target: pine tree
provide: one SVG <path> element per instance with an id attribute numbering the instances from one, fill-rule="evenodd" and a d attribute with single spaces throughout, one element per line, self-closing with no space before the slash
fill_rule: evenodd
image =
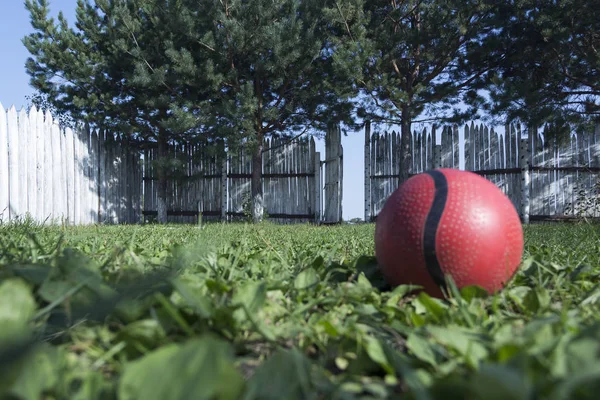
<path id="1" fill-rule="evenodd" d="M 206 56 L 206 49 L 192 40 L 197 28 L 196 18 L 201 12 L 187 7 L 185 2 L 168 2 L 157 0 L 130 0 L 126 1 L 98 0 L 94 2 L 78 0 L 75 27 L 70 27 L 61 12 L 58 17 L 58 23 L 49 17 L 49 4 L 47 0 L 26 0 L 26 7 L 29 11 L 34 32 L 22 40 L 32 56 L 27 60 L 26 69 L 31 78 L 31 85 L 46 97 L 56 111 L 80 122 L 88 122 L 91 126 L 119 133 L 133 144 L 144 145 L 155 143 L 158 147 L 158 222 L 166 222 L 168 165 L 167 153 L 168 143 L 202 134 L 203 110 L 213 91 L 218 90 L 218 75 L 208 75 L 203 72 L 211 68 L 211 62 Z"/>
<path id="2" fill-rule="evenodd" d="M 401 158 L 399 184 L 407 179 L 411 163 L 410 144 L 411 125 L 420 115 L 429 114 L 427 121 L 457 121 L 470 117 L 474 112 L 474 106 L 459 114 L 454 107 L 463 96 L 472 94 L 479 87 L 490 70 L 488 55 L 480 51 L 481 36 L 486 34 L 487 20 L 494 16 L 481 0 L 372 0 L 365 3 L 365 12 L 368 18 L 365 46 L 371 54 L 370 61 L 364 65 L 364 78 L 360 82 L 364 97 L 361 115 L 373 121 L 400 124 L 401 128 Z"/>
<path id="3" fill-rule="evenodd" d="M 64 112 L 59 111 L 53 104 L 47 94 L 37 91 L 30 95 L 25 96 L 27 101 L 26 109 L 30 109 L 34 106 L 39 110 L 45 113 L 50 112 L 53 117 L 58 121 L 59 125 L 63 128 L 77 129 L 77 124 L 68 112 Z"/>
<path id="4" fill-rule="evenodd" d="M 487 84 L 489 95 L 484 107 L 491 115 L 503 117 L 510 121 L 518 120 L 530 127 L 548 122 L 563 133 L 570 132 L 569 125 L 582 127 L 600 117 L 600 34 L 600 2 L 583 0 L 561 0 L 550 2 L 540 2 L 532 0 L 515 0 L 509 4 L 489 1 L 497 16 L 494 22 L 492 33 L 485 38 L 484 45 L 496 54 L 496 67 Z"/>
<path id="5" fill-rule="evenodd" d="M 212 128 L 236 140 L 231 140 L 232 147 L 243 142 L 252 152 L 252 167 L 251 190 L 253 221 L 260 221 L 263 216 L 263 195 L 261 179 L 263 143 L 266 137 L 293 137 L 314 131 L 325 130 L 328 125 L 342 122 L 353 124 L 351 98 L 356 94 L 351 81 L 356 69 L 349 67 L 361 56 L 351 38 L 353 29 L 359 32 L 362 28 L 360 21 L 362 1 L 280 0 L 204 0 L 201 4 L 206 13 L 210 28 L 200 42 L 210 51 L 215 70 L 222 74 L 223 81 L 220 91 L 211 101 Z"/>
<path id="6" fill-rule="evenodd" d="M 363 28 L 360 22 L 362 0 L 180 0 L 176 1 L 156 0 L 78 0 L 76 27 L 71 29 L 60 14 L 58 24 L 48 17 L 48 0 L 25 0 L 35 32 L 25 38 L 24 43 L 32 55 L 26 65 L 33 87 L 46 94 L 58 111 L 67 113 L 76 120 L 123 133 L 129 140 L 141 143 L 158 142 L 159 222 L 166 222 L 167 146 L 169 142 L 194 137 L 222 139 L 231 150 L 242 143 L 253 148 L 252 196 L 254 221 L 261 220 L 263 213 L 262 188 L 261 183 L 263 139 L 271 135 L 292 136 L 326 129 L 329 124 L 344 122 L 352 125 L 352 77 L 356 69 L 349 66 L 361 57 L 356 42 L 347 39 Z"/>

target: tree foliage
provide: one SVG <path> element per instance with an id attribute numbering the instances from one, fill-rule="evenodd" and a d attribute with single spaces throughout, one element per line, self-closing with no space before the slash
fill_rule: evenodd
<path id="1" fill-rule="evenodd" d="M 77 22 L 71 28 L 61 14 L 56 21 L 49 17 L 48 0 L 26 0 L 34 32 L 23 40 L 32 56 L 25 65 L 37 92 L 35 102 L 43 103 L 61 115 L 124 135 L 133 143 L 158 145 L 160 160 L 165 160 L 168 142 L 183 140 L 219 140 L 231 149 L 244 144 L 253 152 L 252 196 L 254 221 L 262 218 L 261 166 L 264 140 L 271 136 L 288 137 L 325 131 L 330 124 L 342 124 L 355 129 L 358 118 L 401 125 L 400 183 L 407 179 L 410 168 L 410 127 L 417 122 L 458 122 L 486 114 L 536 125 L 549 122 L 558 129 L 595 122 L 600 114 L 600 78 L 598 49 L 600 45 L 600 1 L 564 0 L 541 2 L 533 0 L 369 0 L 77 0 Z M 159 163 L 159 220 L 165 220 L 167 168 Z"/>
<path id="2" fill-rule="evenodd" d="M 351 49 L 357 45 L 344 39 L 354 29 L 361 29 L 360 20 L 362 0 L 306 0 L 227 0 L 173 1 L 151 0 L 77 0 L 77 23 L 71 28 L 61 14 L 57 23 L 48 16 L 48 0 L 25 0 L 35 32 L 25 38 L 23 42 L 32 55 L 26 65 L 32 86 L 48 97 L 57 111 L 67 113 L 76 119 L 123 134 L 132 141 L 142 143 L 157 142 L 160 160 L 165 160 L 167 142 L 193 138 L 212 138 L 224 140 L 231 149 L 242 143 L 254 145 L 252 190 L 255 201 L 255 219 L 261 219 L 262 209 L 261 169 L 263 139 L 270 135 L 289 135 L 302 133 L 311 128 L 323 130 L 328 124 L 343 122 L 351 124 L 352 69 L 347 66 L 357 52 Z M 166 166 L 159 166 L 159 222 L 166 220 Z"/>
<path id="3" fill-rule="evenodd" d="M 486 23 L 492 16 L 491 9 L 480 0 L 392 0 L 377 0 L 364 3 L 368 20 L 366 35 L 370 57 L 363 69 L 364 76 L 360 81 L 360 86 L 365 96 L 360 115 L 376 122 L 387 122 L 401 125 L 402 151 L 401 182 L 408 178 L 408 168 L 410 164 L 409 135 L 412 123 L 419 121 L 418 117 L 426 115 L 426 121 L 455 121 L 473 115 L 474 108 L 459 113 L 455 106 L 465 94 L 471 94 L 483 81 L 490 68 L 488 61 L 490 55 L 479 52 L 480 41 L 487 29 Z"/>
<path id="4" fill-rule="evenodd" d="M 570 131 L 569 126 L 584 126 L 600 117 L 600 30 L 600 1 L 562 0 L 542 2 L 530 0 L 514 0 L 509 2 L 494 2 L 495 18 L 491 33 L 485 40 L 485 46 L 496 50 L 502 56 L 497 59 L 495 71 L 486 85 L 489 96 L 479 105 L 486 113 L 512 120 L 519 120 L 530 126 L 548 123 L 564 131 Z"/>
<path id="5" fill-rule="evenodd" d="M 211 66 L 202 46 L 190 39 L 189 33 L 195 31 L 198 11 L 192 11 L 182 2 L 164 2 L 156 0 L 138 0 L 118 1 L 104 0 L 90 1 L 78 0 L 75 27 L 70 27 L 61 12 L 57 22 L 49 16 L 49 2 L 45 0 L 26 0 L 26 7 L 29 11 L 34 32 L 22 40 L 32 56 L 27 60 L 26 69 L 31 77 L 31 85 L 47 97 L 57 112 L 67 114 L 77 121 L 88 122 L 91 126 L 121 134 L 131 142 L 143 145 L 158 143 L 157 167 L 159 188 L 158 199 L 159 222 L 166 222 L 166 186 L 168 171 L 167 144 L 171 141 L 195 136 L 202 132 L 202 107 L 210 98 L 211 90 L 216 90 L 219 83 L 214 76 L 202 73 Z"/>
<path id="6" fill-rule="evenodd" d="M 199 110 L 207 98 L 208 90 L 216 84 L 206 79 L 206 75 L 192 73 L 206 67 L 208 62 L 202 53 L 195 53 L 193 45 L 186 36 L 186 23 L 193 23 L 194 17 L 178 2 L 169 2 L 169 7 L 160 7 L 160 1 L 120 1 L 98 0 L 94 2 L 78 0 L 76 26 L 70 27 L 61 12 L 56 23 L 49 15 L 49 2 L 45 0 L 26 0 L 26 6 L 31 14 L 31 22 L 35 31 L 22 40 L 32 55 L 25 65 L 33 87 L 48 95 L 57 110 L 67 112 L 75 119 L 141 139 L 157 138 L 160 130 L 169 130 L 172 136 L 198 126 L 197 120 L 190 121 L 189 117 Z"/>
<path id="7" fill-rule="evenodd" d="M 208 22 L 199 41 L 207 49 L 216 73 L 221 74 L 222 81 L 219 91 L 214 93 L 210 103 L 211 129 L 235 140 L 230 141 L 231 148 L 243 142 L 253 153 L 252 197 L 254 221 L 262 218 L 262 197 L 261 170 L 264 139 L 270 136 L 294 137 L 308 132 L 323 131 L 331 124 L 341 123 L 352 124 L 352 98 L 354 94 L 351 77 L 353 73 L 348 65 L 356 54 L 351 52 L 355 46 L 349 38 L 352 28 L 360 30 L 361 1 L 281 0 L 228 1 L 206 0 L 200 3 Z"/>
<path id="8" fill-rule="evenodd" d="M 63 111 L 58 111 L 54 104 L 50 100 L 47 94 L 37 91 L 32 94 L 25 96 L 27 101 L 26 109 L 27 107 L 28 111 L 33 105 L 44 112 L 50 112 L 51 115 L 58 120 L 60 126 L 75 129 L 77 125 L 77 121 L 67 112 Z"/>

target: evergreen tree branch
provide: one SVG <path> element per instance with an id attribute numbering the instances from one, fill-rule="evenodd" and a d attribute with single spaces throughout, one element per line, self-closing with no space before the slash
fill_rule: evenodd
<path id="1" fill-rule="evenodd" d="M 354 38 L 354 37 L 351 32 L 349 24 L 347 19 L 343 14 L 343 13 L 339 4 L 340 3 L 336 1 L 336 6 L 341 18 L 342 18 L 343 21 L 347 32 L 352 41 L 356 40 Z"/>

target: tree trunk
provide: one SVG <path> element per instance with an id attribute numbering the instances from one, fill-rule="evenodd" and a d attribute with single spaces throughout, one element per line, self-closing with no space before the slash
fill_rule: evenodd
<path id="1" fill-rule="evenodd" d="M 400 151 L 399 186 L 409 178 L 410 168 L 412 164 L 412 155 L 410 151 L 411 131 L 411 118 L 409 106 L 407 105 L 402 106 L 401 135 Z"/>
<path id="2" fill-rule="evenodd" d="M 261 222 L 263 218 L 264 211 L 262 181 L 262 168 L 263 136 L 263 132 L 258 132 L 257 139 L 258 142 L 252 158 L 252 165 L 253 165 L 251 181 L 252 205 L 252 218 L 254 223 Z"/>
<path id="3" fill-rule="evenodd" d="M 157 175 L 158 183 L 157 206 L 157 219 L 158 223 L 165 224 L 167 223 L 167 174 L 168 172 L 166 166 L 167 165 L 168 147 L 166 136 L 164 132 L 160 132 L 158 138 L 158 152 Z"/>

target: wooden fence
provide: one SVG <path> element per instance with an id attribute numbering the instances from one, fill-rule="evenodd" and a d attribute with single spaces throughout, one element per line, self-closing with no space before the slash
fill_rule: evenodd
<path id="1" fill-rule="evenodd" d="M 534 220 L 567 219 L 581 217 L 600 217 L 600 124 L 594 131 L 571 135 L 558 140 L 546 129 L 523 129 L 517 124 L 508 124 L 502 133 L 481 124 L 472 123 L 464 126 L 461 140 L 458 126 L 424 129 L 411 135 L 412 175 L 434 168 L 461 168 L 483 175 L 500 187 L 513 203 L 524 221 Z M 370 221 L 375 219 L 390 194 L 397 188 L 400 151 L 400 135 L 395 132 L 371 132 L 368 123 L 365 130 L 365 220 Z"/>
<path id="2" fill-rule="evenodd" d="M 110 223 L 137 223 L 156 215 L 157 187 L 154 174 L 156 154 L 154 148 L 142 151 L 131 148 L 115 134 L 91 130 L 87 127 L 61 129 L 52 116 L 33 107 L 29 112 L 12 107 L 6 112 L 0 103 L 0 221 L 11 221 L 28 216 L 36 221 L 75 224 Z M 326 149 L 327 159 L 322 162 L 313 138 L 265 140 L 263 159 L 263 186 L 266 215 L 275 222 L 303 222 L 332 223 L 341 221 L 342 182 L 341 171 L 343 152 L 339 127 L 327 132 Z M 199 214 L 208 219 L 231 220 L 245 216 L 244 209 L 250 199 L 251 157 L 246 151 L 229 152 L 196 145 L 178 145 L 171 148 L 174 176 L 168 183 L 168 218 L 170 222 L 197 222 Z M 227 154 L 219 159 L 217 154 Z"/>
<path id="3" fill-rule="evenodd" d="M 341 171 L 343 152 L 339 127 L 326 132 L 326 160 L 321 161 L 320 152 L 316 151 L 314 138 L 303 137 L 292 140 L 285 138 L 264 140 L 263 147 L 262 181 L 265 210 L 269 220 L 280 223 L 306 222 L 333 223 L 341 221 L 342 182 Z M 201 214 L 204 220 L 233 220 L 247 218 L 250 210 L 252 159 L 250 152 L 244 148 L 234 151 L 226 151 L 217 145 L 179 145 L 170 147 L 170 158 L 179 163 L 172 171 L 177 178 L 169 180 L 167 204 L 169 222 L 195 223 Z M 149 219 L 157 214 L 157 199 L 158 191 L 154 166 L 157 158 L 156 149 L 149 149 L 144 152 L 144 213 Z"/>
<path id="4" fill-rule="evenodd" d="M 18 113 L 13 105 L 7 112 L 0 103 L 0 220 L 7 221 L 28 216 L 39 222 L 50 221 L 74 224 L 85 224 L 101 222 L 123 223 L 140 221 L 141 212 L 141 169 L 138 152 L 130 150 L 113 135 L 83 127 L 76 129 L 60 129 L 58 124 L 49 113 L 44 113 L 34 107 L 27 113 L 23 108 Z"/>

